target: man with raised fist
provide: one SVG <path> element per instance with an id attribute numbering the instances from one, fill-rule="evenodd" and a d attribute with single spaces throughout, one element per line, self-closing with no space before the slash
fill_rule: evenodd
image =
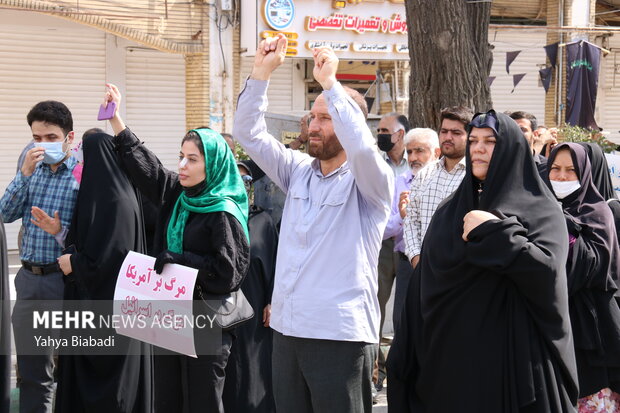
<path id="1" fill-rule="evenodd" d="M 390 211 L 393 187 L 393 174 L 378 150 L 372 134 L 366 123 L 367 107 L 363 98 L 357 91 L 342 86 L 336 79 L 338 60 L 332 49 L 325 47 L 313 49 L 314 67 L 313 74 L 324 90 L 312 105 L 308 135 L 308 154 L 288 149 L 267 132 L 264 116 L 267 105 L 267 88 L 271 74 L 285 59 L 287 42 L 282 34 L 261 42 L 257 51 L 253 69 L 239 98 L 233 133 L 249 155 L 287 195 L 282 219 L 270 324 L 274 330 L 273 369 L 274 394 L 277 412 L 372 412 L 371 374 L 379 340 L 379 308 L 377 296 L 377 261 L 383 233 Z"/>

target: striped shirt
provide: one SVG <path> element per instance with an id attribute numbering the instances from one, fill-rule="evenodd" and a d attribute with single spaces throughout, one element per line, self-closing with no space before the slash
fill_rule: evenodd
<path id="1" fill-rule="evenodd" d="M 24 176 L 20 171 L 9 185 L 0 201 L 0 211 L 5 222 L 9 223 L 21 218 L 24 229 L 20 259 L 39 264 L 53 263 L 61 255 L 62 247 L 54 236 L 47 233 L 32 223 L 31 207 L 36 206 L 40 208 L 53 218 L 55 210 L 59 212 L 63 230 L 68 229 L 71 221 L 79 187 L 78 183 L 72 172 L 77 162 L 71 155 L 53 172 L 48 164 L 42 162 L 37 165 L 34 172 L 31 176 Z"/>
<path id="2" fill-rule="evenodd" d="M 433 215 L 440 203 L 457 189 L 464 177 L 466 168 L 464 156 L 449 172 L 445 169 L 445 158 L 441 157 L 438 161 L 431 163 L 420 170 L 413 180 L 411 186 L 410 201 L 407 207 L 407 212 L 404 222 L 405 253 L 410 260 L 420 253 L 423 240 Z"/>

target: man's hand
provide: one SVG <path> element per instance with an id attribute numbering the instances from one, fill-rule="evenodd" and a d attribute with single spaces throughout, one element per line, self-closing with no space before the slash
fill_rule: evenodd
<path id="1" fill-rule="evenodd" d="M 264 327 L 269 327 L 270 325 L 271 308 L 271 304 L 267 304 L 264 309 L 263 312 L 263 317 L 262 319 Z"/>
<path id="2" fill-rule="evenodd" d="M 420 260 L 420 255 L 417 255 L 413 257 L 411 261 L 411 264 L 413 268 L 416 268 Z"/>
<path id="3" fill-rule="evenodd" d="M 468 241 L 468 236 L 471 231 L 483 223 L 490 220 L 498 219 L 498 217 L 488 212 L 480 210 L 472 210 L 465 215 L 463 221 L 464 221 L 463 232 L 462 236 L 463 240 Z"/>
<path id="4" fill-rule="evenodd" d="M 57 259 L 59 266 L 64 275 L 69 275 L 72 271 L 71 261 L 70 260 L 71 254 L 64 254 Z"/>
<path id="5" fill-rule="evenodd" d="M 279 34 L 275 37 L 269 37 L 260 42 L 256 52 L 253 69 L 250 75 L 250 79 L 263 80 L 269 80 L 272 73 L 275 69 L 283 63 L 286 54 L 287 44 L 287 39 L 283 34 Z"/>
<path id="6" fill-rule="evenodd" d="M 103 104 L 107 106 L 108 102 L 114 102 L 116 105 L 116 107 L 114 115 L 109 121 L 113 129 L 115 135 L 117 135 L 125 129 L 126 127 L 119 113 L 120 106 L 122 98 L 121 94 L 118 88 L 113 84 L 108 83 L 106 86 L 106 92 L 104 96 L 104 100 Z"/>
<path id="7" fill-rule="evenodd" d="M 44 148 L 35 146 L 26 153 L 22 166 L 21 171 L 22 175 L 26 176 L 30 176 L 34 173 L 37 163 L 43 160 L 45 151 Z"/>
<path id="8" fill-rule="evenodd" d="M 406 210 L 407 206 L 409 203 L 409 196 L 410 192 L 408 191 L 401 191 L 398 206 L 401 218 L 404 219 L 406 215 Z"/>
<path id="9" fill-rule="evenodd" d="M 544 140 L 544 145 L 548 145 L 546 147 L 546 153 L 542 155 L 548 158 L 552 150 L 558 143 L 557 137 L 553 137 L 553 135 L 549 135 L 551 136 Z"/>
<path id="10" fill-rule="evenodd" d="M 313 56 L 315 65 L 313 71 L 313 76 L 321 85 L 324 90 L 329 90 L 337 80 L 335 79 L 339 61 L 334 52 L 330 47 L 321 47 L 313 49 Z"/>
<path id="11" fill-rule="evenodd" d="M 62 227 L 61 222 L 58 211 L 55 211 L 54 218 L 50 217 L 46 212 L 39 208 L 34 205 L 31 209 L 31 214 L 33 217 L 30 221 L 35 225 L 51 235 L 55 235 L 59 233 Z"/>
<path id="12" fill-rule="evenodd" d="M 309 137 L 308 132 L 309 125 L 310 113 L 308 113 L 301 118 L 300 123 L 300 135 L 296 138 L 303 144 L 307 143 Z"/>
<path id="13" fill-rule="evenodd" d="M 306 114 L 301 118 L 300 123 L 300 135 L 294 140 L 289 144 L 289 148 L 296 150 L 300 148 L 302 145 L 307 143 L 308 139 L 308 120 L 311 114 Z"/>

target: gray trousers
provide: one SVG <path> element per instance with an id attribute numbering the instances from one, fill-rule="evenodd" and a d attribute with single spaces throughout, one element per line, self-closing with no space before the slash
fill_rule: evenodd
<path id="1" fill-rule="evenodd" d="M 377 345 L 368 343 L 312 339 L 285 336 L 273 330 L 273 387 L 276 411 L 281 412 L 308 413 L 372 413 L 372 374 L 373 364 L 377 354 Z"/>
<path id="2" fill-rule="evenodd" d="M 36 306 L 27 300 L 62 300 L 64 292 L 63 274 L 59 272 L 45 275 L 36 275 L 22 267 L 18 272 L 15 279 L 15 284 L 17 299 L 12 313 L 18 369 L 21 380 L 20 385 L 19 399 L 20 413 L 51 413 L 54 390 L 54 379 L 53 375 L 54 365 L 52 347 L 46 354 L 38 355 L 20 354 L 20 348 L 28 347 L 20 344 L 20 338 L 21 334 L 17 334 L 17 329 L 22 329 L 26 326 L 32 326 L 32 315 Z M 36 334 L 47 335 L 43 330 L 39 329 Z"/>

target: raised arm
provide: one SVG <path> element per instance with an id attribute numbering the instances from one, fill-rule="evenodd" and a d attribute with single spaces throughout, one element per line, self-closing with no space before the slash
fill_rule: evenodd
<path id="1" fill-rule="evenodd" d="M 332 119 L 335 133 L 346 154 L 348 163 L 356 182 L 356 186 L 367 202 L 388 213 L 390 209 L 394 185 L 393 173 L 385 161 L 380 155 L 371 132 L 361 109 L 347 93 L 340 83 L 336 79 L 336 73 L 338 66 L 338 59 L 332 49 L 328 47 L 314 49 L 313 54 L 315 65 L 312 73 L 324 90 L 323 94 L 327 100 L 329 113 Z"/>
<path id="2" fill-rule="evenodd" d="M 29 182 L 34 171 L 38 163 L 43 160 L 44 154 L 44 149 L 40 147 L 33 147 L 26 152 L 21 163 L 21 167 L 18 171 L 14 179 L 10 183 L 0 201 L 0 212 L 5 223 L 10 223 L 23 217 L 27 199 Z"/>
<path id="3" fill-rule="evenodd" d="M 233 126 L 233 134 L 245 151 L 257 164 L 283 191 L 287 192 L 291 174 L 295 167 L 309 157 L 304 154 L 287 148 L 268 133 L 264 117 L 268 104 L 266 92 L 271 74 L 284 60 L 287 42 L 283 34 L 277 37 L 265 39 L 260 43 L 256 53 L 254 65 L 251 74 L 239 96 Z"/>
<path id="4" fill-rule="evenodd" d="M 164 168 L 157 156 L 142 144 L 135 135 L 124 123 L 118 111 L 121 103 L 121 93 L 115 85 L 108 84 L 103 104 L 116 103 L 115 115 L 109 120 L 115 135 L 114 143 L 118 145 L 119 152 L 119 158 L 132 182 L 150 201 L 157 205 L 161 205 L 168 195 L 177 192 L 179 186 L 177 173 Z"/>

